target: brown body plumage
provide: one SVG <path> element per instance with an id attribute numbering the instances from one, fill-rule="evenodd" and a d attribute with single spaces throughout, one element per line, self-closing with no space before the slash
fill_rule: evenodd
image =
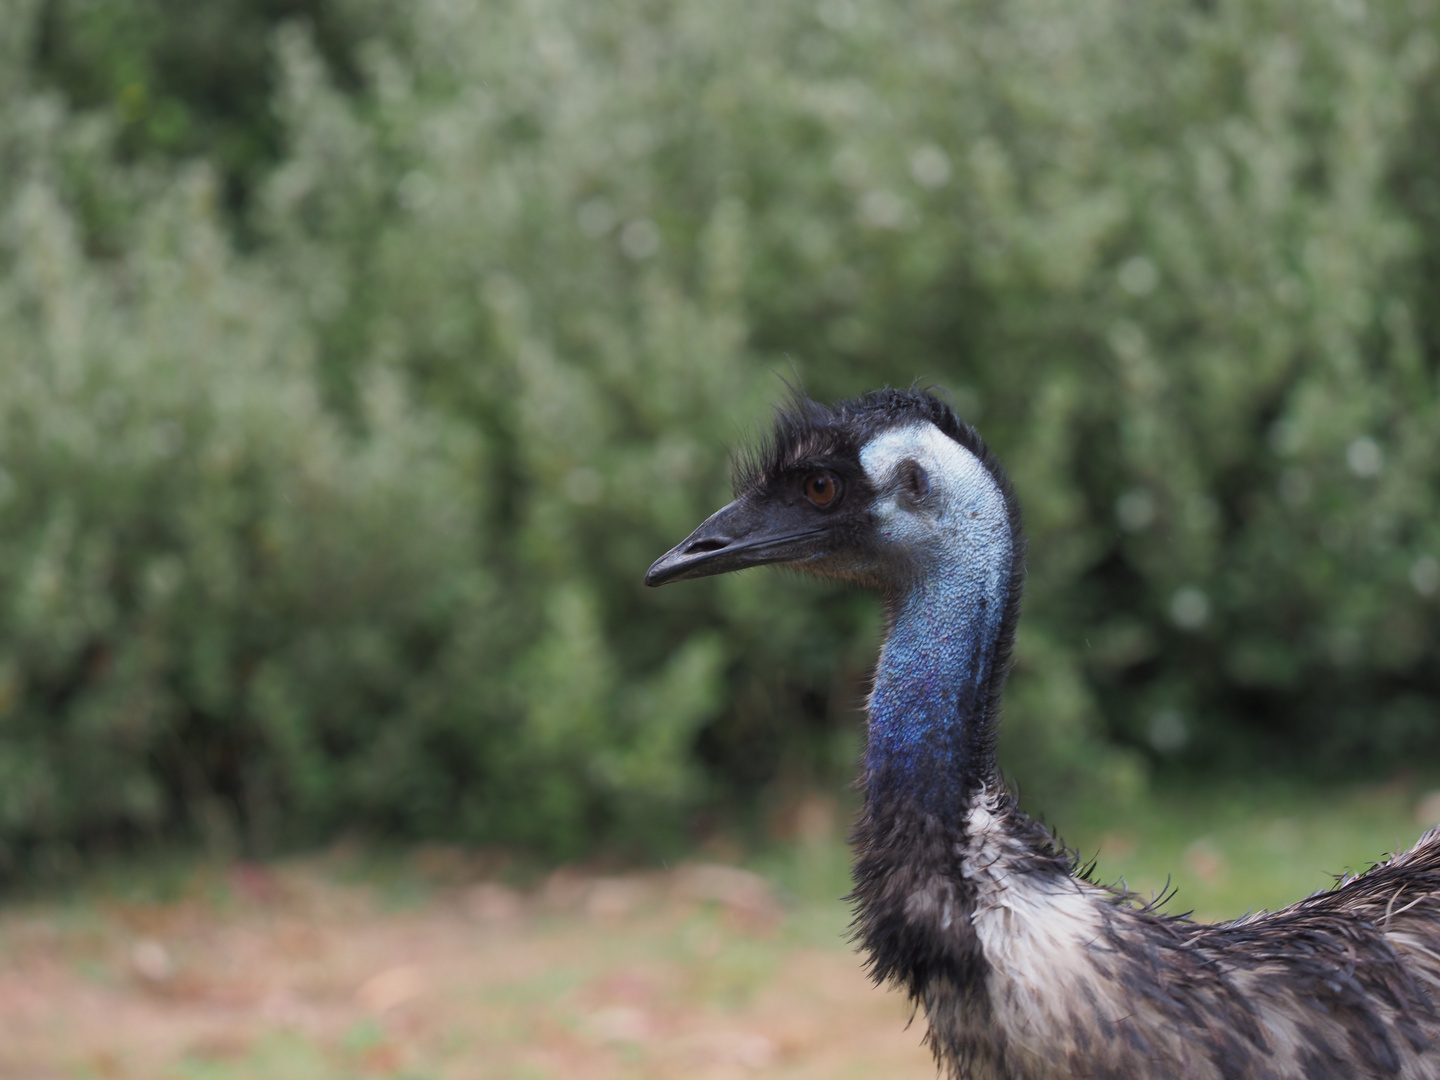
<path id="1" fill-rule="evenodd" d="M 895 842 L 875 836 L 868 813 L 860 831 L 859 927 L 877 975 L 901 982 L 922 1006 L 929 1022 L 929 1043 L 949 1075 L 973 1080 L 1123 1080 L 1170 1077 L 1200 1080 L 1260 1080 L 1440 1077 L 1440 829 L 1428 832 L 1414 849 L 1291 907 L 1222 924 L 1201 924 L 1157 913 L 1130 895 L 1114 892 L 1075 875 L 1073 863 L 1002 789 L 989 789 L 977 800 L 960 832 L 933 822 L 934 834 L 915 822 L 896 826 L 927 848 L 892 862 Z"/>
<path id="2" fill-rule="evenodd" d="M 881 594 L 890 621 L 869 707 L 869 735 L 861 781 L 866 800 L 855 833 L 856 930 L 875 978 L 903 985 L 926 1014 L 930 1044 L 944 1072 L 962 1080 L 1423 1080 L 1440 1080 L 1440 829 L 1426 834 L 1414 849 L 1288 908 L 1211 926 L 1163 915 L 1135 898 L 1090 882 L 1048 832 L 1020 812 L 994 764 L 994 734 L 1024 577 L 1019 510 L 1003 472 L 976 433 L 929 393 L 882 391 L 828 409 L 800 399 L 781 419 L 772 441 L 738 478 L 736 499 L 650 568 L 650 585 L 774 562 L 871 586 Z"/>

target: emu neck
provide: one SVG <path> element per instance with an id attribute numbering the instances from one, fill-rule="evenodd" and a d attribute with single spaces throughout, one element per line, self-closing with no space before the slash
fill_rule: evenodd
<path id="1" fill-rule="evenodd" d="M 869 736 L 865 762 L 865 786 L 872 809 L 898 809 L 907 804 L 924 813 L 950 818 L 995 772 L 990 692 L 1005 621 L 1010 580 L 1011 538 L 1007 535 L 950 557 L 888 600 L 889 630 L 881 652 L 869 708 Z"/>

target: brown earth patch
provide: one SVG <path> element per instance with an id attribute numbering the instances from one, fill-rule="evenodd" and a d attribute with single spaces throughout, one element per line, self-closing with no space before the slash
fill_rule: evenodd
<path id="1" fill-rule="evenodd" d="M 432 851 L 424 889 L 400 908 L 385 883 L 345 884 L 321 862 L 197 872 L 181 900 L 143 904 L 104 897 L 0 912 L 0 1079 L 101 1078 L 379 1077 L 556 1080 L 902 1077 L 933 1078 L 934 1069 L 901 997 L 872 988 L 839 933 L 842 911 L 783 907 L 763 880 L 729 866 L 691 866 L 664 873 L 597 876 L 566 869 L 531 891 L 473 879 Z"/>

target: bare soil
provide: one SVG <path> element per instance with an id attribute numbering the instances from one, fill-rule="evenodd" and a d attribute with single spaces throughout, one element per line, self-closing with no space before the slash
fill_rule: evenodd
<path id="1" fill-rule="evenodd" d="M 670 871 L 602 877 L 562 869 L 531 890 L 519 890 L 472 873 L 460 855 L 432 851 L 398 869 L 351 881 L 324 859 L 268 867 L 244 864 L 191 871 L 172 900 L 135 900 L 93 891 L 67 901 L 0 908 L 0 1078 L 50 1078 L 429 1077 L 531 1080 L 635 1078 L 933 1078 L 935 1069 L 901 997 L 872 987 L 842 935 L 843 905 L 785 907 L 764 880 L 733 867 L 699 864 Z"/>

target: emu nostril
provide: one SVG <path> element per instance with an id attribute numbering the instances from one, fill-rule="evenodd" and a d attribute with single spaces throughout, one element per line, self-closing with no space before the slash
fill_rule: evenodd
<path id="1" fill-rule="evenodd" d="M 687 547 L 684 553 L 688 555 L 707 553 L 720 550 L 728 546 L 730 542 L 728 539 L 707 538 L 696 542 Z"/>

